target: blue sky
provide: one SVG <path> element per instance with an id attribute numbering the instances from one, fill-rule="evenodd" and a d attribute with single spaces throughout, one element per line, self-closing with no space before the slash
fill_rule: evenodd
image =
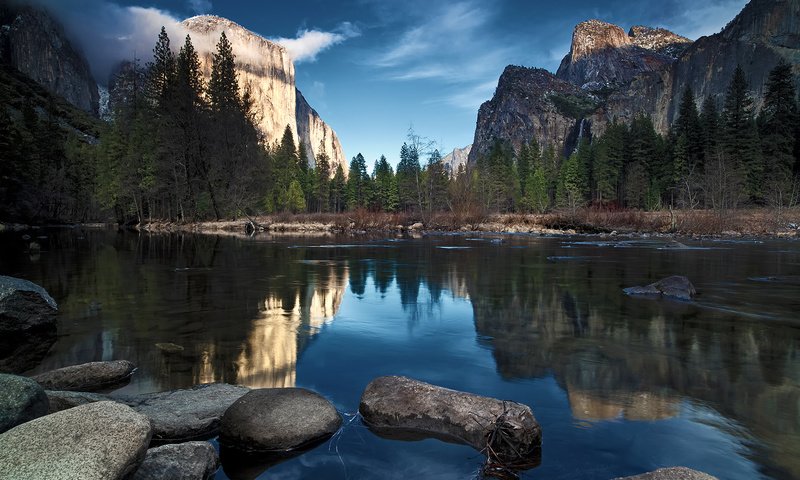
<path id="1" fill-rule="evenodd" d="M 370 164 L 383 153 L 395 165 L 410 126 L 418 134 L 437 142 L 444 153 L 472 142 L 479 104 L 491 98 L 503 68 L 509 64 L 542 67 L 554 72 L 569 47 L 574 24 L 595 17 L 627 29 L 633 25 L 663 26 L 692 39 L 718 32 L 747 2 L 743 0 L 667 0 L 656 2 L 629 0 L 596 1 L 562 0 L 555 2 L 515 0 L 360 0 L 250 1 L 192 0 L 75 0 L 46 2 L 73 19 L 73 24 L 87 25 L 86 17 L 102 18 L 102 28 L 113 28 L 112 11 L 119 17 L 144 15 L 148 22 L 157 23 L 161 14 L 180 20 L 202 12 L 226 17 L 270 39 L 282 39 L 295 53 L 297 86 L 329 125 L 338 133 L 348 159 L 361 151 Z"/>

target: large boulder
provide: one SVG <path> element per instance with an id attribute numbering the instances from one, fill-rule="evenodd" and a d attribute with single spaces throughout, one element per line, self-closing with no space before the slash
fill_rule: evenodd
<path id="1" fill-rule="evenodd" d="M 247 387 L 224 384 L 207 384 L 194 386 L 190 389 L 185 389 L 131 396 L 112 396 L 116 400 L 124 403 L 151 419 L 153 426 L 153 442 L 166 443 L 206 439 L 216 436 L 219 431 L 220 418 L 233 403 L 251 390 Z"/>
<path id="2" fill-rule="evenodd" d="M 301 388 L 267 388 L 254 390 L 241 398 L 228 409 L 222 419 L 219 442 L 227 447 L 249 452 L 271 452 L 288 451 L 305 447 L 330 437 L 338 430 L 342 422 L 341 416 L 329 401 L 315 392 Z"/>
<path id="3" fill-rule="evenodd" d="M 23 377 L 12 375 L 0 374 L 0 434 L 20 424 L 47 414 L 48 410 L 48 399 L 43 389 L 33 380 Z"/>
<path id="4" fill-rule="evenodd" d="M 0 275 L 0 371 L 18 373 L 34 367 L 45 355 L 56 338 L 56 322 L 57 304 L 49 294 L 40 286 L 26 280 Z"/>
<path id="5" fill-rule="evenodd" d="M 467 444 L 482 451 L 490 447 L 493 456 L 504 463 L 518 465 L 537 462 L 541 443 L 541 429 L 530 408 L 521 404 L 448 389 L 400 376 L 378 377 L 370 383 L 362 394 L 359 410 L 364 420 L 376 433 L 394 435 L 411 432 Z"/>
<path id="6" fill-rule="evenodd" d="M 137 469 L 145 456 L 151 435 L 150 421 L 127 406 L 112 402 L 98 402 L 78 407 L 36 419 L 20 425 L 0 435 L 0 478 L 17 479 L 63 479 L 102 480 L 127 478 Z"/>
<path id="7" fill-rule="evenodd" d="M 60 390 L 93 392 L 119 386 L 128 381 L 136 368 L 133 363 L 125 360 L 93 362 L 61 368 L 36 375 L 31 377 L 46 389 L 51 390 Z"/>
<path id="8" fill-rule="evenodd" d="M 194 441 L 178 444 L 170 444 L 154 448 L 148 450 L 144 461 L 131 480 L 204 480 L 210 478 L 219 469 L 219 458 L 214 447 L 210 443 L 203 441 Z"/>
<path id="9" fill-rule="evenodd" d="M 105 395 L 101 394 L 86 392 L 60 391 L 46 390 L 45 393 L 49 402 L 49 413 L 54 413 L 72 408 L 89 403 L 113 400 Z"/>
<path id="10" fill-rule="evenodd" d="M 661 296 L 683 300 L 690 300 L 697 293 L 695 288 L 686 276 L 671 276 L 643 287 L 639 286 L 625 288 L 624 292 L 629 295 Z"/>
<path id="11" fill-rule="evenodd" d="M 684 467 L 672 467 L 668 468 L 664 468 L 649 472 L 633 476 L 625 477 L 620 477 L 615 480 L 717 480 L 717 478 L 702 472 L 701 472 Z"/>

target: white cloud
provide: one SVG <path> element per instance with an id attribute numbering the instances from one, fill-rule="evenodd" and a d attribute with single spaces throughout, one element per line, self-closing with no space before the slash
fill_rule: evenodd
<path id="1" fill-rule="evenodd" d="M 299 30 L 296 38 L 274 38 L 273 41 L 285 47 L 293 59 L 295 63 L 312 62 L 316 60 L 318 54 L 323 51 L 350 38 L 357 37 L 360 33 L 357 28 L 348 22 L 345 22 L 334 31 L 328 32 L 317 30 Z"/>
<path id="2" fill-rule="evenodd" d="M 188 0 L 187 3 L 188 7 L 196 14 L 204 14 L 209 12 L 213 9 L 211 0 Z"/>

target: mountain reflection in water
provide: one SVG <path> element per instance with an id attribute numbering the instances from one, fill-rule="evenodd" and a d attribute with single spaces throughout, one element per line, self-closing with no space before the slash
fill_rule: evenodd
<path id="1" fill-rule="evenodd" d="M 132 360 L 140 367 L 126 391 L 152 391 L 187 387 L 195 383 L 226 382 L 258 387 L 307 386 L 318 390 L 346 411 L 355 412 L 363 386 L 378 374 L 399 373 L 457 388 L 531 404 L 544 427 L 543 465 L 532 472 L 554 478 L 574 478 L 577 469 L 590 477 L 610 477 L 663 466 L 661 462 L 688 463 L 724 478 L 800 478 L 800 323 L 797 318 L 800 296 L 796 285 L 748 280 L 761 277 L 792 278 L 800 273 L 800 246 L 795 242 L 726 244 L 682 241 L 692 249 L 667 249 L 657 241 L 619 243 L 509 237 L 500 245 L 485 239 L 454 236 L 335 243 L 336 239 L 298 239 L 262 236 L 254 239 L 182 235 L 140 235 L 105 231 L 51 232 L 48 247 L 37 259 L 11 254 L 0 259 L 0 273 L 22 277 L 43 285 L 60 304 L 59 338 L 35 372 L 86 361 L 120 358 Z M 702 294 L 692 303 L 629 298 L 620 292 L 623 287 L 647 283 L 671 274 L 687 274 Z M 471 471 L 471 456 L 428 444 L 416 454 L 429 473 L 442 463 L 455 478 Z M 392 466 L 391 450 L 401 448 L 358 432 L 356 440 L 346 434 L 339 440 L 360 454 L 359 465 L 374 457 Z M 632 446 L 630 435 L 642 435 L 639 425 L 698 454 L 698 458 L 671 458 L 683 451 L 675 444 Z M 321 467 L 309 475 L 340 479 L 339 460 L 328 462 L 322 449 L 300 457 Z M 21 249 L 14 235 L 3 235 L 0 243 L 5 252 Z M 159 341 L 179 344 L 184 351 L 169 354 L 154 347 Z M 580 460 L 565 462 L 575 445 L 584 445 Z M 288 471 L 300 464 L 291 461 L 280 466 Z"/>

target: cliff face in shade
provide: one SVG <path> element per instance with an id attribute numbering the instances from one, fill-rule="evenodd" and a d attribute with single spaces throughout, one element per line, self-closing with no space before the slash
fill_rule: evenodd
<path id="1" fill-rule="evenodd" d="M 345 169 L 344 154 L 341 145 L 335 132 L 322 120 L 318 114 L 307 102 L 299 90 L 296 90 L 296 116 L 298 133 L 304 144 L 307 152 L 313 153 L 315 158 L 323 149 L 332 163 L 332 173 L 335 173 L 336 164 L 341 164 Z"/>
<path id="2" fill-rule="evenodd" d="M 593 100 L 576 85 L 558 78 L 544 69 L 534 69 L 508 65 L 501 76 L 493 98 L 480 107 L 474 140 L 469 157 L 470 164 L 476 162 L 479 157 L 489 152 L 495 139 L 509 143 L 516 152 L 521 145 L 530 141 L 534 136 L 538 139 L 547 139 L 546 144 L 562 149 L 577 138 L 582 116 L 581 112 L 593 106 Z"/>
<path id="3" fill-rule="evenodd" d="M 295 71 L 293 63 L 286 49 L 227 19 L 209 15 L 201 15 L 184 20 L 182 24 L 188 31 L 199 54 L 206 79 L 210 78 L 212 59 L 220 34 L 224 31 L 233 48 L 241 91 L 249 88 L 257 113 L 257 126 L 269 144 L 280 140 L 288 124 L 296 139 L 306 145 L 312 162 L 311 154 L 315 155 L 322 140 L 333 165 L 345 162 L 341 146 L 334 132 L 310 107 L 295 86 Z"/>
<path id="4" fill-rule="evenodd" d="M 97 85 L 92 76 L 86 58 L 72 47 L 60 24 L 42 9 L 23 6 L 18 7 L 4 2 L 0 7 L 0 61 L 9 64 L 41 85 L 51 93 L 62 97 L 75 106 L 97 116 L 99 96 Z"/>
<path id="5" fill-rule="evenodd" d="M 542 70 L 508 67 L 501 77 L 494 98 L 480 107 L 470 163 L 488 151 L 494 139 L 509 142 L 515 149 L 534 135 L 543 146 L 554 146 L 563 153 L 569 153 L 576 144 L 579 135 L 600 135 L 612 120 L 630 122 L 636 114 L 650 115 L 659 133 L 666 133 L 675 119 L 682 92 L 687 85 L 694 91 L 698 105 L 707 97 L 717 98 L 719 107 L 737 64 L 745 69 L 757 110 L 762 105 L 765 83 L 770 71 L 782 59 L 793 65 L 796 83 L 800 90 L 800 0 L 752 0 L 721 32 L 692 42 L 667 30 L 636 26 L 627 34 L 619 27 L 597 21 L 584 22 L 576 27 L 570 52 L 562 62 L 556 78 Z M 552 95 L 550 91 L 559 91 L 562 95 Z"/>

